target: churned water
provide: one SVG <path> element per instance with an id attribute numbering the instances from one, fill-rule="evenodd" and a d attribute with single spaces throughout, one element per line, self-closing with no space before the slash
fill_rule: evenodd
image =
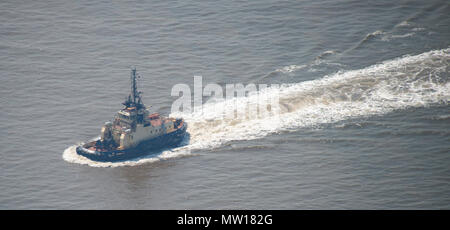
<path id="1" fill-rule="evenodd" d="M 450 209 L 450 4 L 446 1 L 264 1 L 0 1 L 0 130 L 0 209 L 6 209 L 291 209 Z M 190 137 L 182 147 L 123 162 L 113 163 L 94 162 L 77 155 L 74 150 L 76 145 L 98 136 L 103 123 L 112 118 L 129 92 L 129 70 L 134 65 L 142 77 L 138 83 L 145 104 L 165 115 L 179 116 L 188 120 Z M 202 75 L 204 83 L 283 84 L 280 88 L 264 91 L 266 97 L 280 97 L 280 114 L 276 117 L 223 120 L 215 108 L 229 108 L 232 103 L 241 106 L 258 102 L 250 97 L 208 104 L 202 110 L 208 114 L 181 112 L 171 114 L 171 104 L 178 98 L 171 95 L 172 86 L 181 83 L 193 86 L 193 75 Z"/>

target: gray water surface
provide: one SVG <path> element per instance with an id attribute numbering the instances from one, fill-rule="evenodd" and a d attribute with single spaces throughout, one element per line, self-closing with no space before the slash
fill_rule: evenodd
<path id="1" fill-rule="evenodd" d="M 450 5 L 448 1 L 225 1 L 15 1 L 3 0 L 0 6 L 0 209 L 450 209 L 450 203 L 450 27 Z M 199 116 L 195 121 L 186 113 L 192 138 L 187 152 L 178 150 L 123 164 L 98 165 L 64 157 L 74 145 L 98 136 L 103 122 L 111 119 L 128 93 L 130 66 L 135 66 L 142 77 L 139 81 L 144 103 L 163 114 L 169 115 L 172 102 L 177 98 L 170 96 L 172 86 L 179 83 L 193 85 L 193 75 L 202 75 L 204 83 L 267 83 L 292 83 L 282 102 L 286 111 L 283 115 L 284 123 L 267 128 L 264 121 L 250 121 L 251 125 L 229 123 L 213 124 Z"/>

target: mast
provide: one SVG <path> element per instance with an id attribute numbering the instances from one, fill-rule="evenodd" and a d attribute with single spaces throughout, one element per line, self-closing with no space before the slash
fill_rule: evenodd
<path id="1" fill-rule="evenodd" d="M 145 108 L 145 107 L 142 102 L 141 96 L 142 92 L 138 91 L 137 91 L 136 72 L 136 68 L 133 68 L 131 71 L 131 77 L 130 75 L 131 85 L 131 92 L 127 100 L 122 104 L 125 105 L 127 107 L 136 107 L 136 109 L 138 109 Z"/>
<path id="2" fill-rule="evenodd" d="M 136 104 L 136 98 L 139 97 L 138 93 L 137 93 L 136 76 L 136 70 L 134 67 L 131 71 L 131 94 L 133 99 L 133 103 Z"/>

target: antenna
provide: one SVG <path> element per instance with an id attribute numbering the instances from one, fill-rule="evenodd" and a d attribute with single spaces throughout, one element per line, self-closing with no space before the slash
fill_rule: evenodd
<path id="1" fill-rule="evenodd" d="M 133 103 L 136 104 L 136 98 L 138 97 L 137 93 L 136 76 L 136 68 L 133 68 L 131 72 L 131 94 L 133 99 Z"/>
<path id="2" fill-rule="evenodd" d="M 131 83 L 131 92 L 128 98 L 123 104 L 124 105 L 127 107 L 131 107 L 135 106 L 137 109 L 144 108 L 146 108 L 145 107 L 142 102 L 141 96 L 139 96 L 143 93 L 137 91 L 136 72 L 136 68 L 132 68 L 131 71 L 130 79 Z M 140 78 L 139 74 L 138 77 Z"/>

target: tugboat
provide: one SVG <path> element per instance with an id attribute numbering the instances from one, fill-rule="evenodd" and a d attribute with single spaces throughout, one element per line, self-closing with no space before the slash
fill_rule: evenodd
<path id="1" fill-rule="evenodd" d="M 106 122 L 101 129 L 101 135 L 99 139 L 81 145 L 76 148 L 76 152 L 81 155 L 95 161 L 111 162 L 127 160 L 139 157 L 148 154 L 149 151 L 178 146 L 182 141 L 186 135 L 187 123 L 181 118 L 176 118 L 164 117 L 157 113 L 151 114 L 142 102 L 141 96 L 142 92 L 137 92 L 136 75 L 136 69 L 132 69 L 131 74 L 131 92 L 127 99 L 123 104 L 126 107 L 117 112 L 112 122 Z"/>

